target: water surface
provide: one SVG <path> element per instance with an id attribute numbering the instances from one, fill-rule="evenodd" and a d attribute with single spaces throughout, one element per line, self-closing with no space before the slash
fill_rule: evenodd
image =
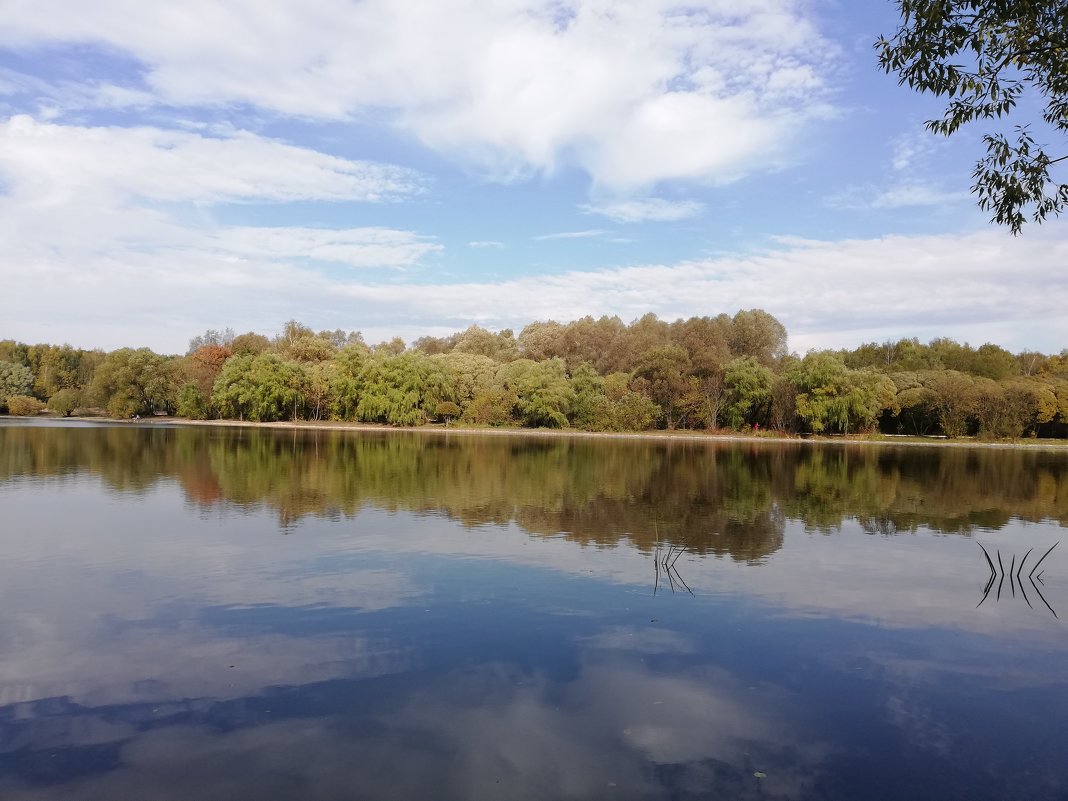
<path id="1" fill-rule="evenodd" d="M 1068 799 L 1067 541 L 1030 572 L 1068 524 L 1068 455 L 1033 451 L 674 442 L 42 423 L 0 421 L 0 798 L 7 799 L 740 799 Z"/>

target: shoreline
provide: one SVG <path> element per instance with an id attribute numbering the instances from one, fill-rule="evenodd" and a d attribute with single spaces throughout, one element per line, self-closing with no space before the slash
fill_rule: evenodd
<path id="1" fill-rule="evenodd" d="M 989 441 L 915 437 L 908 435 L 880 435 L 870 438 L 845 435 L 835 436 L 809 435 L 754 435 L 737 432 L 723 433 L 686 430 L 629 432 L 596 432 L 568 429 L 448 426 L 433 424 L 421 426 L 397 427 L 379 424 L 338 421 L 288 421 L 266 422 L 231 420 L 194 420 L 169 416 L 128 419 L 86 416 L 56 417 L 21 417 L 2 415 L 0 419 L 64 421 L 73 421 L 105 425 L 234 427 L 285 430 L 416 433 L 429 435 L 549 437 L 634 440 L 660 442 L 713 443 L 721 442 L 761 444 L 884 446 L 897 447 L 978 448 L 1009 450 L 1038 450 L 1068 454 L 1068 440 Z"/>

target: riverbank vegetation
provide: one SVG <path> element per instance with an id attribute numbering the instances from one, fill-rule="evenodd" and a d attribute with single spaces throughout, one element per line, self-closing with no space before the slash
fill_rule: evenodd
<path id="1" fill-rule="evenodd" d="M 96 407 L 117 418 L 167 413 L 192 419 L 279 420 L 347 420 L 402 426 L 458 421 L 473 425 L 572 428 L 594 431 L 638 431 L 652 429 L 721 429 L 850 434 L 872 432 L 997 438 L 1068 437 L 1068 354 L 1012 353 L 992 343 L 976 347 L 946 339 L 869 343 L 852 350 L 810 352 L 803 357 L 787 352 L 787 331 L 773 316 L 758 309 L 668 322 L 649 314 L 627 325 L 617 317 L 585 318 L 569 323 L 533 322 L 516 335 L 510 330 L 494 332 L 475 326 L 448 337 L 423 337 L 408 345 L 398 338 L 369 347 L 358 332 L 316 331 L 291 320 L 277 337 L 212 330 L 194 338 L 184 356 L 160 355 L 146 348 L 105 351 L 0 340 L 0 412 L 37 415 L 44 407 L 61 416 Z"/>

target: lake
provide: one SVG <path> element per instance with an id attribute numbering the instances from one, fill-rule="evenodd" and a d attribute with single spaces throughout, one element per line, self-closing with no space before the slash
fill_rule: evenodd
<path id="1" fill-rule="evenodd" d="M 1068 790 L 1068 542 L 1061 543 L 1068 520 L 1068 453 L 1036 450 L 633 440 L 366 431 L 324 431 L 31 421 L 0 420 L 0 797 L 6 801 L 70 800 L 569 799 L 1066 799 Z"/>

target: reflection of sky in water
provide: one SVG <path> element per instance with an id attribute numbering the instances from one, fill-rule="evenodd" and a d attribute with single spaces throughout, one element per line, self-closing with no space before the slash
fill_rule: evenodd
<path id="1" fill-rule="evenodd" d="M 0 484 L 0 799 L 698 798 L 1055 799 L 1068 793 L 1063 760 L 1068 716 L 1064 626 L 1050 614 L 1007 595 L 976 610 L 987 576 L 975 541 L 922 529 L 911 535 L 875 536 L 849 521 L 828 535 L 787 519 L 780 548 L 754 563 L 685 553 L 676 565 L 695 594 L 653 593 L 653 555 L 628 543 L 586 547 L 564 537 L 530 536 L 512 522 L 467 528 L 442 515 L 366 508 L 352 517 L 307 517 L 282 530 L 268 506 L 189 505 L 184 487 L 167 478 L 135 492 L 104 490 L 91 473 L 58 480 L 23 476 Z M 977 537 L 1006 554 L 1050 547 L 1063 531 L 1054 524 L 1012 524 Z M 1048 563 L 1046 595 L 1060 614 L 1068 613 L 1062 564 L 1056 550 Z"/>

